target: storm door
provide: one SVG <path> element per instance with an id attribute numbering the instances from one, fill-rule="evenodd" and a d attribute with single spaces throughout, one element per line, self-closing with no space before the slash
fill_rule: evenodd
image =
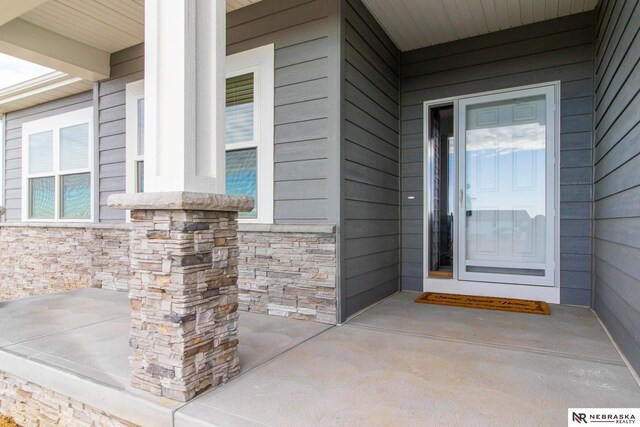
<path id="1" fill-rule="evenodd" d="M 474 97 L 461 98 L 458 102 L 458 150 L 459 154 L 458 177 L 458 276 L 459 280 L 549 286 L 554 286 L 555 158 L 555 125 L 554 86 L 543 87 Z"/>

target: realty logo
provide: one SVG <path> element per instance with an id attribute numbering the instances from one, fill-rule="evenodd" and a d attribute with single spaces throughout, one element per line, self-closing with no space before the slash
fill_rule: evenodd
<path id="1" fill-rule="evenodd" d="M 640 419 L 640 408 L 568 408 L 568 425 L 573 426 L 593 423 L 604 424 L 628 424 L 635 425 L 637 420 Z"/>
<path id="2" fill-rule="evenodd" d="M 573 412 L 573 421 L 577 423 L 587 423 L 587 418 L 586 420 L 587 415 L 584 413 L 579 413 Z"/>

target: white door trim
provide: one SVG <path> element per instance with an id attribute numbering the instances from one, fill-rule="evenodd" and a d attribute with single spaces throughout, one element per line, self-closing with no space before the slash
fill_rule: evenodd
<path id="1" fill-rule="evenodd" d="M 544 83 L 510 88 L 427 101 L 423 103 L 423 149 L 424 162 L 423 171 L 423 291 L 439 292 L 542 300 L 551 303 L 560 303 L 560 297 L 560 170 L 560 81 L 553 81 Z M 535 286 L 524 284 L 517 285 L 480 281 L 470 281 L 460 280 L 457 268 L 458 262 L 454 263 L 454 279 L 428 278 L 429 255 L 428 246 L 429 226 L 428 222 L 429 202 L 429 170 L 430 156 L 428 140 L 430 134 L 429 123 L 429 108 L 452 104 L 454 108 L 454 129 L 459 133 L 458 112 L 458 103 L 462 100 L 487 95 L 496 95 L 543 87 L 548 87 L 555 101 L 555 108 L 547 113 L 551 118 L 553 126 L 549 126 L 548 132 L 553 134 L 554 145 L 553 150 L 548 150 L 548 156 L 553 156 L 552 163 L 554 167 L 552 173 L 553 181 L 548 184 L 552 186 L 552 193 L 548 195 L 549 207 L 553 210 L 554 226 L 547 234 L 552 236 L 548 244 L 552 245 L 553 255 L 551 266 L 553 281 L 552 286 Z M 454 252 L 459 258 L 459 252 L 458 248 L 459 236 L 454 236 Z M 459 213 L 454 219 L 454 228 L 459 234 Z M 456 151 L 456 167 L 460 172 L 460 153 Z M 460 173 L 456 177 L 456 188 L 459 188 Z"/>
<path id="2" fill-rule="evenodd" d="M 515 286 L 511 284 L 470 281 L 463 281 L 455 278 L 451 279 L 441 278 L 425 278 L 423 281 L 423 292 L 429 292 L 448 293 L 455 294 L 496 297 L 538 300 L 554 304 L 560 304 L 560 288 L 556 286 L 552 287 L 537 286 L 531 285 L 521 285 Z"/>

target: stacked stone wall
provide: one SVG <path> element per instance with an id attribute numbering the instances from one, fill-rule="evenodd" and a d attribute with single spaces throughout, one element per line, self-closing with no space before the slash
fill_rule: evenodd
<path id="1" fill-rule="evenodd" d="M 2 259 L 0 263 L 0 300 L 16 299 L 22 297 L 52 293 L 87 287 L 100 287 L 113 290 L 127 290 L 129 275 L 129 231 L 128 227 L 114 228 L 91 224 L 83 227 L 73 226 L 47 226 L 3 224 L 0 228 L 0 252 Z"/>
<path id="2" fill-rule="evenodd" d="M 238 285 L 240 310 L 314 321 L 331 324 L 336 324 L 336 236 L 333 226 L 316 226 L 284 225 L 266 226 L 243 224 L 239 233 L 240 254 L 238 263 L 239 273 Z"/>
<path id="3" fill-rule="evenodd" d="M 13 418 L 19 426 L 65 427 L 136 427 L 136 424 L 123 420 L 56 392 L 2 371 L 0 371 L 0 414 Z"/>
<path id="4" fill-rule="evenodd" d="M 238 233 L 239 253 L 238 268 L 239 310 L 336 324 L 336 234 L 333 226 L 301 225 L 271 225 L 241 224 Z M 5 300 L 88 287 L 99 287 L 107 289 L 129 291 L 129 252 L 130 227 L 123 225 L 120 229 L 93 223 L 84 227 L 70 226 L 40 226 L 21 224 L 3 224 L 0 228 L 0 250 L 2 257 L 0 264 L 0 300 Z"/>

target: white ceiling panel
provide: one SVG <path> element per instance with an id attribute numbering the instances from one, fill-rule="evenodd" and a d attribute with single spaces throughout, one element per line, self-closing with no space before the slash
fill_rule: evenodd
<path id="1" fill-rule="evenodd" d="M 20 16 L 23 20 L 104 51 L 112 53 L 140 43 L 144 41 L 144 0 L 50 0 Z M 255 3 L 261 0 L 226 0 L 226 7 L 227 13 Z"/>
<path id="2" fill-rule="evenodd" d="M 227 0 L 226 3 L 226 8 L 227 12 L 231 12 L 231 11 L 239 9 L 261 1 L 262 0 Z"/>
<path id="3" fill-rule="evenodd" d="M 595 8 L 598 0 L 392 0 L 362 0 L 400 49 L 406 51 L 474 36 L 591 10 Z"/>
<path id="4" fill-rule="evenodd" d="M 138 2 L 129 0 L 52 0 L 26 13 L 22 18 L 27 21 L 46 29 L 110 53 L 141 43 L 144 39 L 144 6 L 142 1 Z"/>

